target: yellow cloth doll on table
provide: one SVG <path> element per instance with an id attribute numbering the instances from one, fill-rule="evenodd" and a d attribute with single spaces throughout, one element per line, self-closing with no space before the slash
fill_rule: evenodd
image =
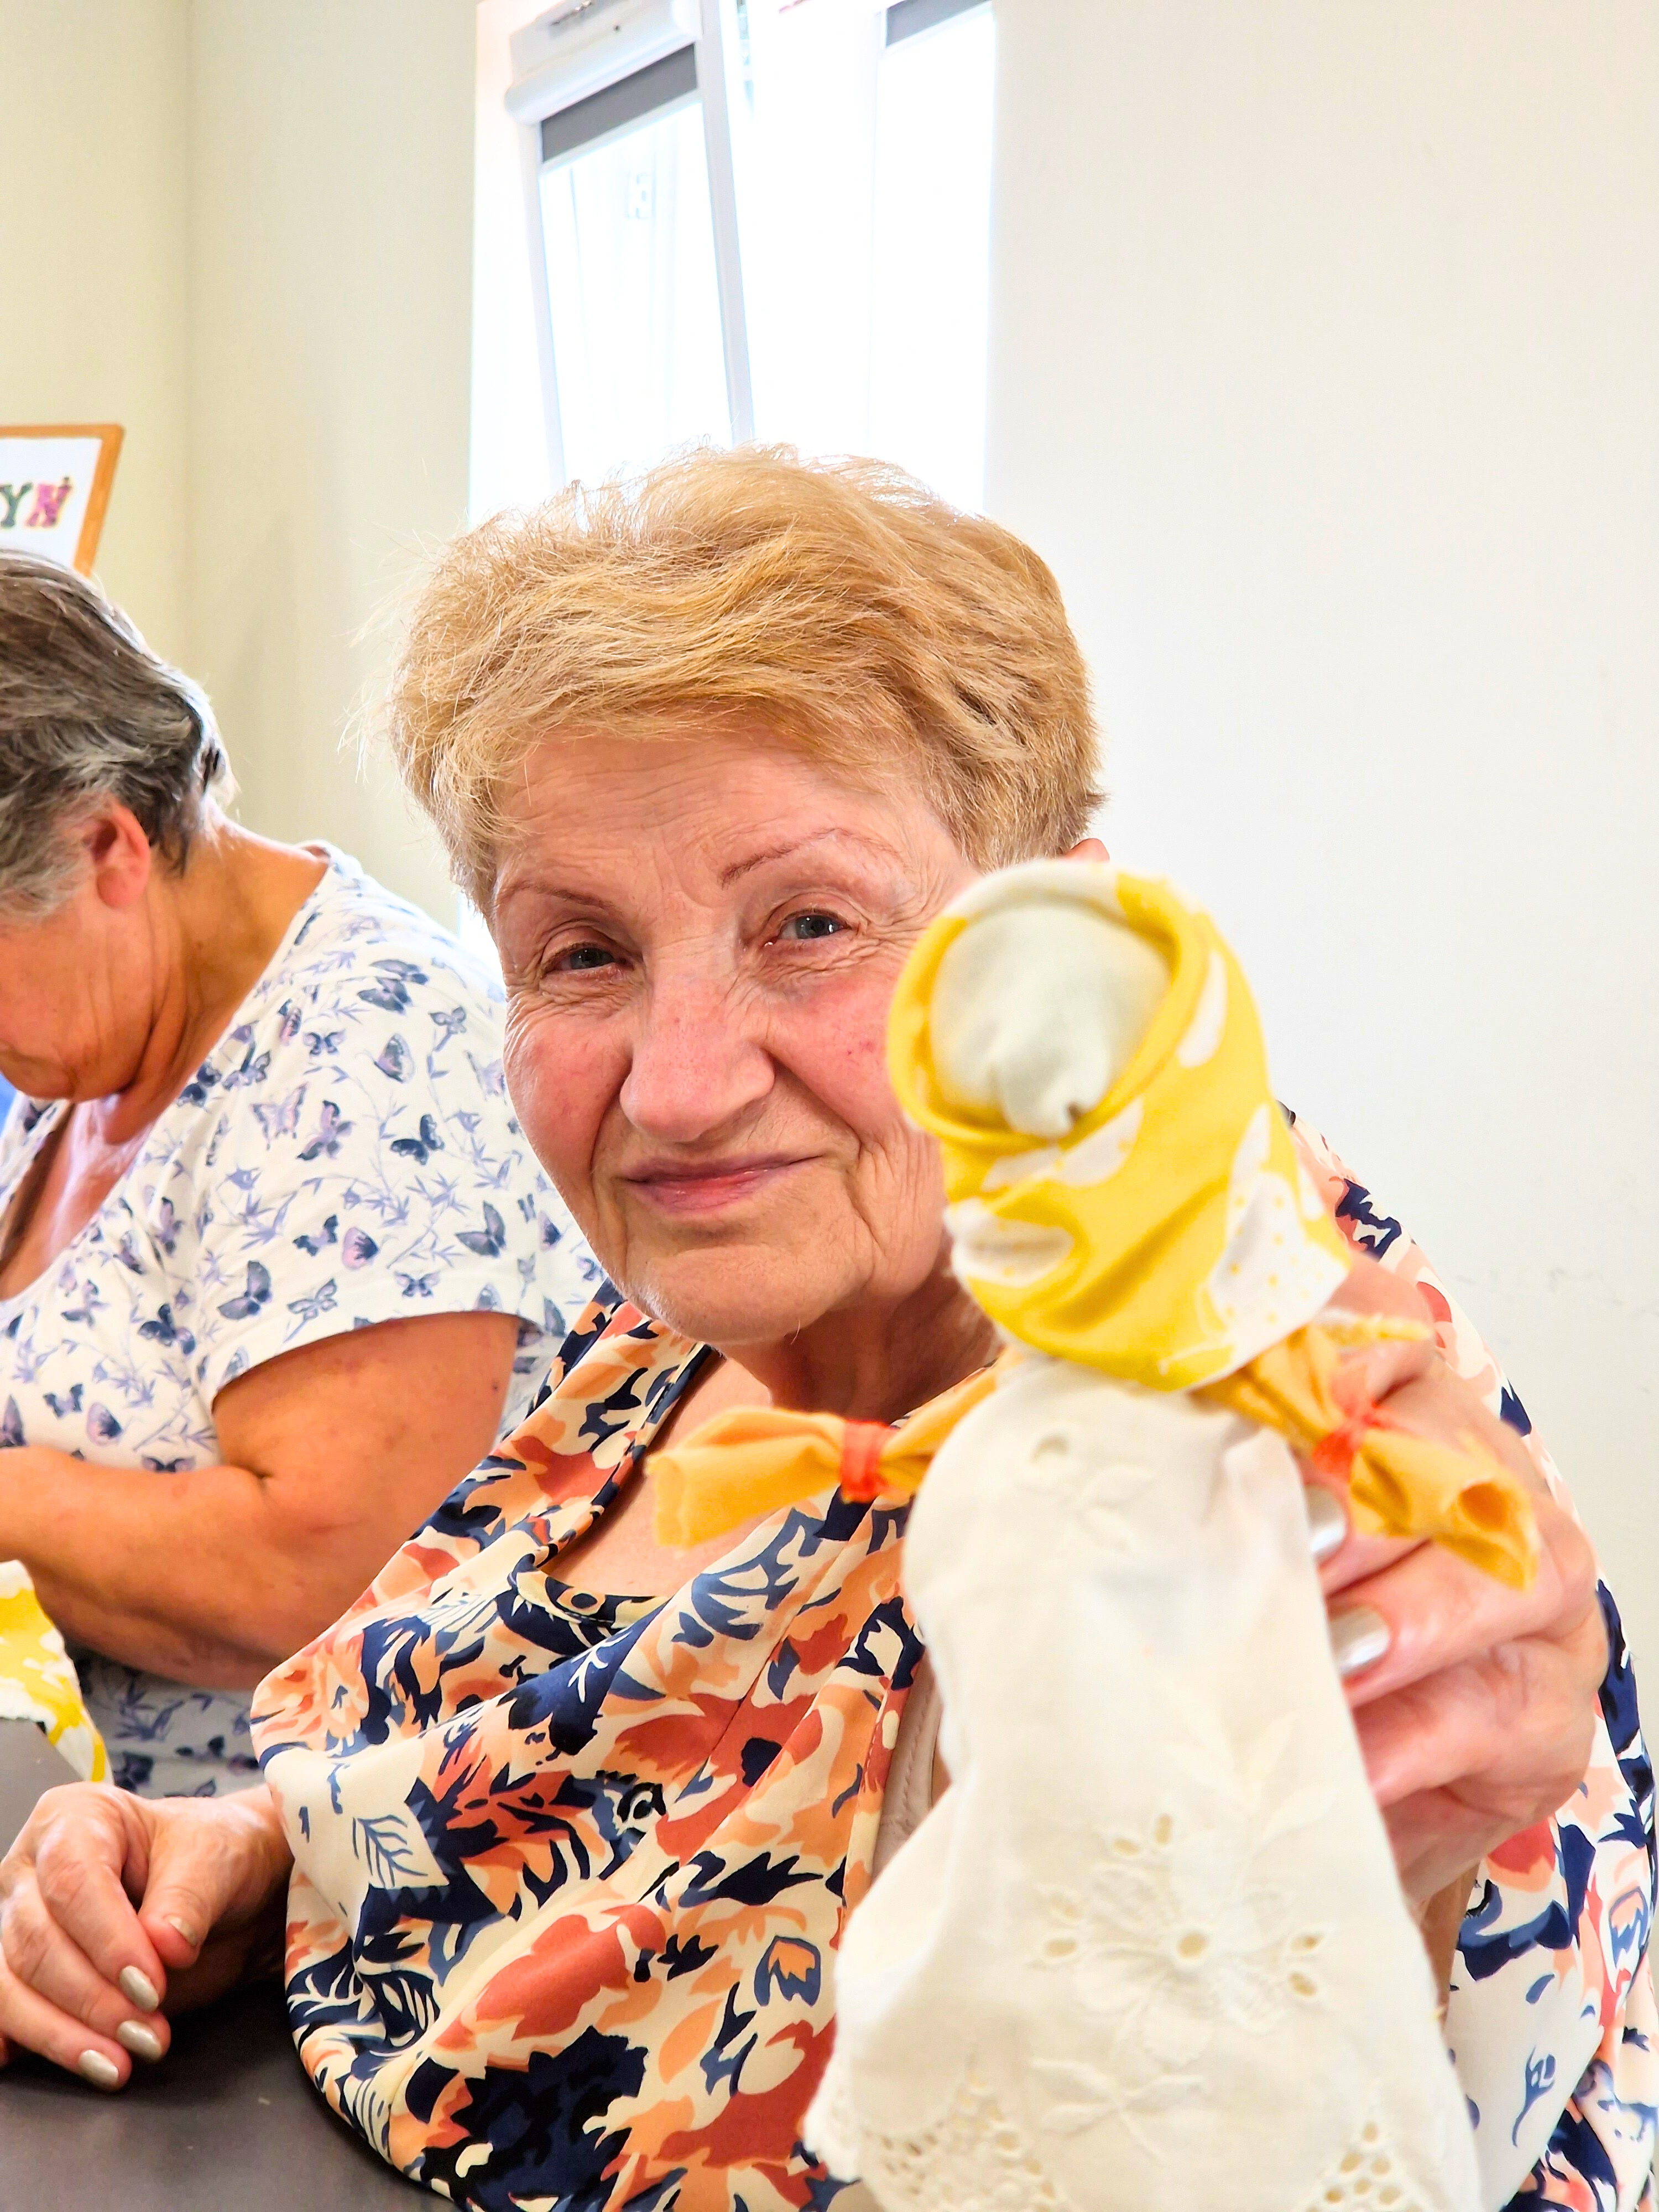
<path id="1" fill-rule="evenodd" d="M 1092 2212 L 1472 2211 L 1482 2202 L 1473 2139 L 1437 2019 L 1437 1996 L 1365 1777 L 1329 1644 L 1292 1443 L 1347 1479 L 1352 1524 L 1372 1534 L 1434 1537 L 1510 1583 L 1530 1579 L 1536 1545 L 1527 1496 L 1501 1462 L 1400 1431 L 1366 1398 L 1352 1349 L 1412 1325 L 1321 1315 L 1352 1259 L 1299 1164 L 1268 1085 L 1259 1024 L 1240 970 L 1210 923 L 1164 886 L 1076 862 L 1037 862 L 987 878 L 932 927 L 902 975 L 889 1027 L 892 1078 L 910 1117 L 942 1142 L 957 1271 L 1012 1346 L 995 1369 L 935 1401 L 897 1429 L 775 1411 L 731 1413 L 655 1461 L 660 1531 L 685 1542 L 837 1482 L 854 1496 L 919 1492 L 906 1536 L 904 1586 L 939 1682 L 949 1790 L 878 1878 L 847 1926 L 836 1967 L 836 2045 L 805 2133 L 833 2172 L 864 2179 L 886 2212 Z"/>
<path id="2" fill-rule="evenodd" d="M 68 1656 L 61 1635 L 40 1606 L 28 1573 L 20 1563 L 0 1562 L 0 1720 L 20 1720 L 37 1723 L 80 1778 L 100 1783 L 109 1778 L 106 1747 L 84 1705 L 75 1666 Z"/>

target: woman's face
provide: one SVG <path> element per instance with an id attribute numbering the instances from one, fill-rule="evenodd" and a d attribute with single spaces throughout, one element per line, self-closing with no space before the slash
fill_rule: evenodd
<path id="1" fill-rule="evenodd" d="M 88 1098 L 109 1096 L 131 1080 L 149 1034 L 157 963 L 154 933 L 148 926 L 143 896 L 151 875 L 143 834 L 128 815 L 132 854 L 105 852 L 104 823 L 93 823 L 85 835 L 90 862 L 63 901 L 43 917 L 8 921 L 0 915 L 0 1073 L 24 1094 L 42 1098 Z"/>
<path id="2" fill-rule="evenodd" d="M 508 988 L 506 1074 L 525 1131 L 613 1279 L 650 1314 L 691 1337 L 729 1349 L 776 1340 L 832 1313 L 907 1298 L 939 1265 L 943 1194 L 936 1148 L 903 1120 L 885 1074 L 885 1017 L 900 968 L 927 923 L 977 872 L 922 800 L 856 789 L 778 742 L 702 734 L 675 738 L 564 740 L 532 754 L 516 836 L 497 873 L 495 927 Z"/>

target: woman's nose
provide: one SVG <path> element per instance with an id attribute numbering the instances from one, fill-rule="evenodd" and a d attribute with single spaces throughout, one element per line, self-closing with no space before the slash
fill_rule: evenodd
<path id="1" fill-rule="evenodd" d="M 619 1102 L 634 1127 L 665 1143 L 690 1144 L 707 1139 L 739 1121 L 769 1095 L 775 1079 L 772 1060 L 727 996 L 656 989 L 651 993 Z"/>

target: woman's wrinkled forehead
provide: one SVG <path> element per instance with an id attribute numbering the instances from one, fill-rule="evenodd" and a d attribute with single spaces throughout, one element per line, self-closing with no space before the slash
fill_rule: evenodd
<path id="1" fill-rule="evenodd" d="M 669 886 L 710 901 L 743 896 L 769 872 L 851 873 L 902 885 L 960 877 L 969 866 L 927 800 L 875 776 L 866 781 L 836 773 L 786 741 L 723 732 L 685 737 L 565 739 L 537 747 L 528 757 L 503 837 L 495 884 L 497 911 L 523 896 L 565 892 L 618 906 Z"/>

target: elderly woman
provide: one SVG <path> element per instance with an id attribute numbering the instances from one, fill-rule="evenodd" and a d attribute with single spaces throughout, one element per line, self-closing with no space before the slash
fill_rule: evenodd
<path id="1" fill-rule="evenodd" d="M 507 1084 L 529 1138 L 618 1287 L 581 1320 L 519 1435 L 462 1484 L 339 1626 L 265 1682 L 258 1704 L 267 1786 L 225 1805 L 143 1802 L 84 1787 L 46 1798 L 4 1866 L 0 2032 L 109 2087 L 168 2034 L 155 2008 L 196 2002 L 247 1970 L 287 1916 L 288 2001 L 302 2061 L 334 2106 L 407 2173 L 467 2204 L 759 2211 L 830 2204 L 840 2188 L 798 2139 L 834 2027 L 833 1950 L 870 1874 L 901 1717 L 921 1655 L 901 1597 L 903 1514 L 832 1493 L 687 1555 L 653 1541 L 643 1455 L 720 1407 L 769 1401 L 895 1422 L 987 1363 L 994 1343 L 947 1267 L 938 1153 L 901 1115 L 884 1072 L 884 1015 L 899 967 L 931 916 L 989 865 L 1090 847 L 1097 761 L 1083 669 L 1050 575 L 1015 539 L 880 470 L 750 453 L 694 458 L 464 538 L 441 562 L 416 611 L 394 707 L 398 754 L 494 930 L 508 981 Z M 1334 1491 L 1311 1513 L 1360 1739 L 1407 1893 L 1449 1976 L 1449 2027 L 1495 2203 L 1534 2180 L 1547 2203 L 1633 2206 L 1652 2148 L 1648 1772 L 1615 1615 L 1550 1468 L 1495 1365 L 1400 1230 L 1312 1139 L 1306 1154 L 1366 1261 L 1359 1285 L 1434 1317 L 1442 1352 L 1396 1390 L 1390 1410 L 1430 1431 L 1484 1435 L 1532 1485 L 1544 1549 L 1535 1587 L 1517 1595 L 1448 1555 L 1349 1536 Z"/>
<path id="2" fill-rule="evenodd" d="M 116 1779 L 136 1790 L 210 1794 L 258 1779 L 247 1731 L 247 1692 L 272 1663 L 329 1622 L 524 1406 L 562 1322 L 586 1301 L 585 1254 L 514 1122 L 501 1085 L 499 1018 L 486 985 L 446 934 L 331 851 L 276 846 L 231 825 L 216 803 L 227 765 L 205 700 L 80 578 L 43 562 L 0 556 L 0 1068 L 20 1093 L 0 1146 L 0 1560 L 21 1560 L 70 1642 Z"/>

